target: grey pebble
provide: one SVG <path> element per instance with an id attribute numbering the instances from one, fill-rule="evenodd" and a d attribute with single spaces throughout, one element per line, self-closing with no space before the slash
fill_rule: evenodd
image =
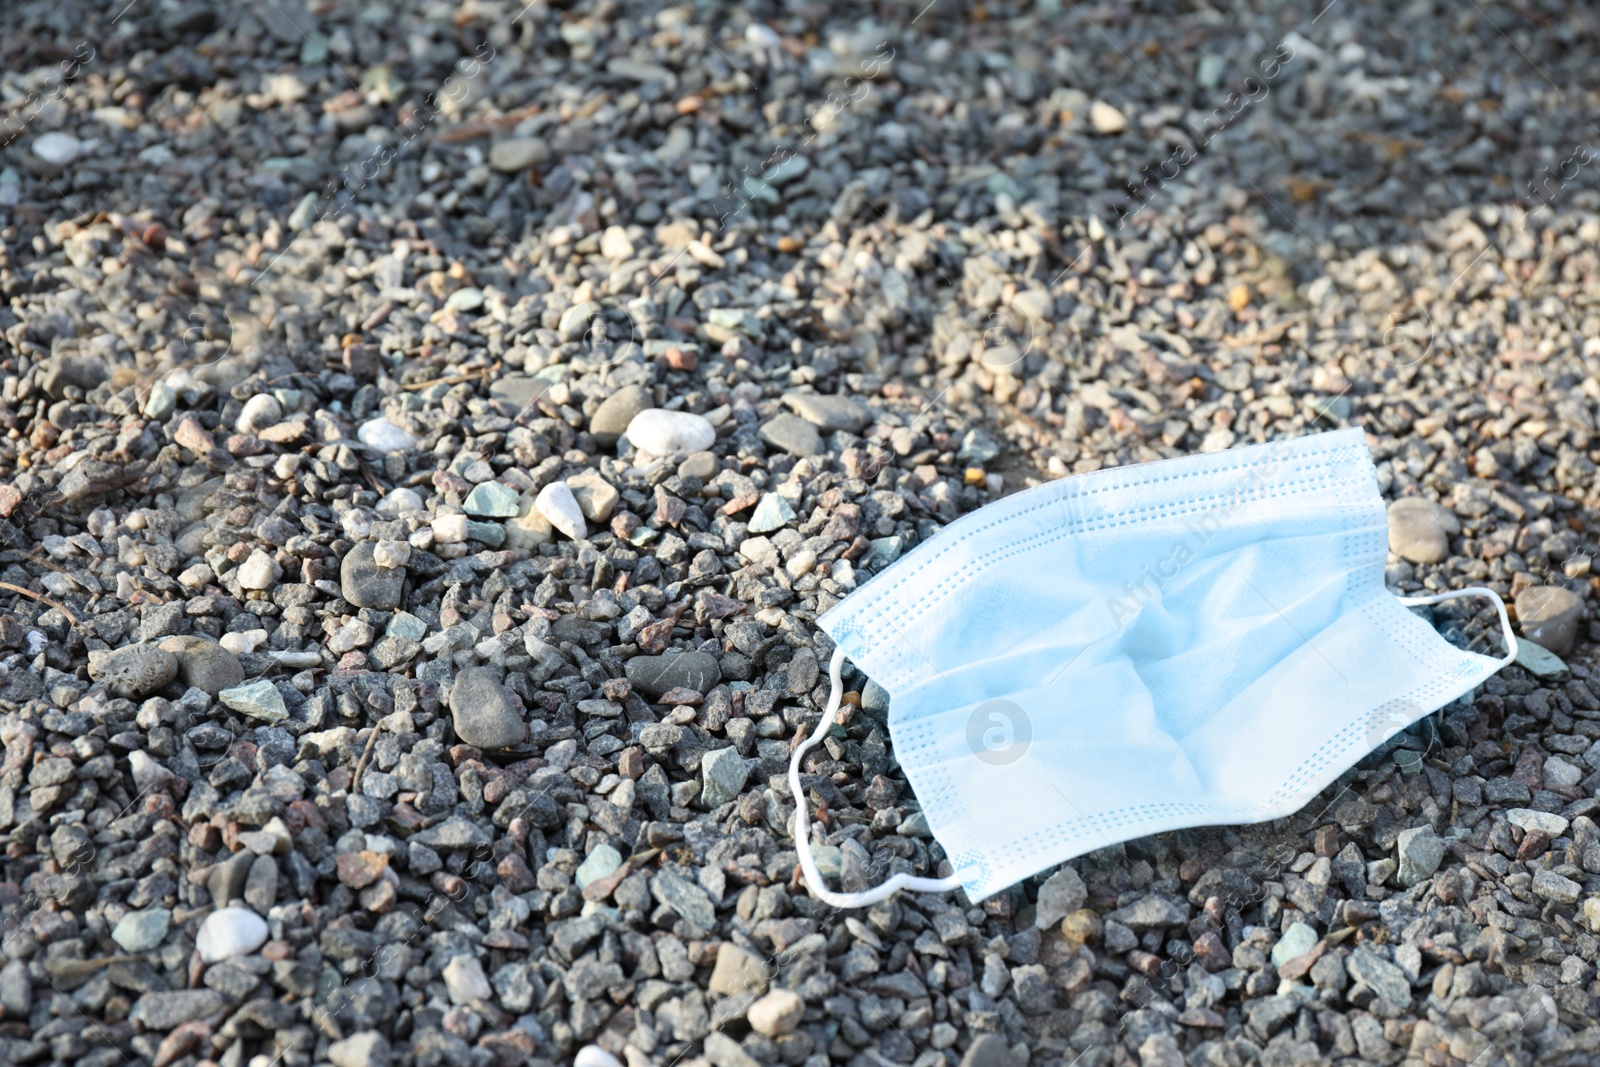
<path id="1" fill-rule="evenodd" d="M 460 672 L 451 687 L 449 702 L 455 733 L 466 743 L 487 750 L 501 750 L 519 745 L 527 739 L 528 729 L 522 715 L 512 702 L 513 698 L 497 680 L 491 669 L 474 667 Z"/>
<path id="2" fill-rule="evenodd" d="M 145 993 L 134 1005 L 129 1017 L 151 1030 L 169 1030 L 186 1022 L 206 1017 L 222 1010 L 225 1005 L 222 995 L 213 989 Z"/>
<path id="3" fill-rule="evenodd" d="M 770 445 L 797 457 L 804 457 L 816 455 L 824 451 L 822 438 L 816 426 L 794 415 L 785 413 L 777 415 L 761 426 L 760 437 Z"/>
<path id="4" fill-rule="evenodd" d="M 170 653 L 153 644 L 138 644 L 114 650 L 90 651 L 88 668 L 91 679 L 102 682 L 116 695 L 133 698 L 145 696 L 167 685 L 177 676 L 179 667 L 177 659 Z"/>
<path id="5" fill-rule="evenodd" d="M 375 544 L 371 542 L 361 542 L 353 547 L 346 555 L 340 565 L 341 595 L 355 607 L 382 610 L 392 610 L 399 606 L 407 571 L 406 567 L 386 568 L 378 565 L 374 557 Z"/>
<path id="6" fill-rule="evenodd" d="M 873 421 L 873 414 L 870 408 L 851 397 L 792 391 L 784 394 L 783 401 L 794 413 L 827 433 L 843 430 L 853 433 L 859 433 Z"/>
<path id="7" fill-rule="evenodd" d="M 175 635 L 164 639 L 158 644 L 161 649 L 175 655 L 177 662 L 177 672 L 184 685 L 198 688 L 214 696 L 222 690 L 240 685 L 244 679 L 244 671 L 237 655 L 210 639 L 192 635 Z"/>
<path id="8" fill-rule="evenodd" d="M 636 656 L 628 660 L 625 666 L 626 677 L 635 687 L 651 698 L 656 698 L 675 688 L 686 688 L 702 694 L 707 693 L 721 681 L 721 672 L 716 658 L 702 652 L 686 652 L 651 656 Z"/>
<path id="9" fill-rule="evenodd" d="M 1585 613 L 1584 601 L 1569 589 L 1556 586 L 1536 586 L 1524 590 L 1516 597 L 1515 604 L 1519 626 L 1525 639 L 1541 646 L 1558 657 L 1563 657 L 1571 653 L 1576 641 L 1579 623 Z"/>
<path id="10" fill-rule="evenodd" d="M 642 385 L 628 385 L 607 396 L 596 409 L 589 422 L 589 430 L 598 443 L 605 447 L 612 447 L 626 430 L 633 419 L 641 411 L 655 406 L 648 391 Z"/>
<path id="11" fill-rule="evenodd" d="M 714 809 L 736 798 L 744 787 L 748 774 L 744 759 L 735 748 L 722 748 L 706 753 L 701 762 L 702 780 L 701 799 L 707 808 Z"/>
<path id="12" fill-rule="evenodd" d="M 1404 559 L 1420 563 L 1439 563 L 1449 556 L 1449 538 L 1460 532 L 1460 523 L 1453 514 L 1435 502 L 1419 497 L 1406 497 L 1393 502 L 1388 506 L 1389 547 L 1392 552 Z"/>

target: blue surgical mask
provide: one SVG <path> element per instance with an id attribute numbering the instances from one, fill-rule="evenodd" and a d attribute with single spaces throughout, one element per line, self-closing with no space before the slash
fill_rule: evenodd
<path id="1" fill-rule="evenodd" d="M 811 893 L 838 907 L 861 907 L 904 887 L 923 892 L 963 887 L 973 902 L 1062 862 L 1117 842 L 1186 827 L 1268 821 L 1294 812 L 1392 733 L 1472 690 L 1516 655 L 1504 606 L 1495 592 L 1478 587 L 1426 598 L 1397 598 L 1384 587 L 1388 519 L 1362 432 L 1350 430 L 1070 477 L 997 501 L 951 525 L 845 599 L 819 621 L 836 646 L 830 670 L 834 690 L 821 725 L 794 754 L 789 781 L 798 802 L 796 842 Z M 836 720 L 845 656 L 889 691 L 891 744 L 954 873 L 942 878 L 895 877 L 864 894 L 827 891 L 813 861 L 798 762 Z M 1408 607 L 1458 596 L 1486 596 L 1497 606 L 1509 652 L 1498 658 L 1453 647 Z"/>

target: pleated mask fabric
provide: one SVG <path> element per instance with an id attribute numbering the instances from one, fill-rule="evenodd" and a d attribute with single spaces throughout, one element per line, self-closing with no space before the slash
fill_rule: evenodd
<path id="1" fill-rule="evenodd" d="M 839 671 L 846 656 L 890 693 L 890 743 L 954 872 L 943 880 L 908 878 L 862 895 L 823 890 L 811 858 L 802 796 L 796 830 L 808 882 L 843 907 L 896 890 L 964 887 L 973 902 L 1085 852 L 1149 834 L 1200 825 L 1261 822 L 1291 814 L 1395 731 L 1470 691 L 1516 655 L 1507 624 L 1508 655 L 1497 658 L 1453 647 L 1407 604 L 1491 592 L 1477 588 L 1406 602 L 1385 589 L 1387 518 L 1362 430 L 1349 430 L 1069 477 L 1002 499 L 952 524 L 829 610 L 818 623 L 836 645 L 830 714 L 805 748 L 821 738 L 837 708 Z M 801 748 L 790 771 L 798 797 Z"/>

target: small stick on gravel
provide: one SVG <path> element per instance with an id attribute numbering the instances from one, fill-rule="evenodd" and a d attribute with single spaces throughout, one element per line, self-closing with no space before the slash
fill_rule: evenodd
<path id="1" fill-rule="evenodd" d="M 17 561 L 35 564 L 63 575 L 84 589 L 88 588 L 79 577 L 56 564 L 31 552 L 25 552 L 18 550 L 10 550 L 0 554 L 0 559 L 12 559 Z"/>
<path id="2" fill-rule="evenodd" d="M 374 727 L 365 746 L 363 753 L 359 760 L 352 777 L 350 788 L 352 794 L 356 792 L 359 786 L 360 778 L 368 762 L 375 745 L 376 738 L 383 728 L 381 724 Z"/>
<path id="3" fill-rule="evenodd" d="M 61 612 L 75 628 L 81 628 L 79 621 L 73 613 L 63 605 L 40 594 L 11 583 L 0 581 L 0 588 L 23 595 L 42 603 Z"/>
<path id="4" fill-rule="evenodd" d="M 456 384 L 481 378 L 495 373 L 501 367 L 501 363 L 497 361 L 493 366 L 482 370 L 459 375 L 442 377 L 403 386 L 403 390 L 416 391 L 439 384 Z"/>
<path id="5" fill-rule="evenodd" d="M 516 125 L 524 119 L 540 113 L 543 109 L 542 105 L 529 105 L 504 114 L 466 123 L 455 128 L 442 131 L 433 138 L 435 143 L 447 144 L 470 140 L 489 135 L 499 130 Z"/>

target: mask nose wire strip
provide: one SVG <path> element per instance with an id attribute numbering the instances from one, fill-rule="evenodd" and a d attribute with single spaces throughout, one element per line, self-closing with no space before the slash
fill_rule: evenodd
<path id="1" fill-rule="evenodd" d="M 821 741 L 837 719 L 843 693 L 842 673 L 845 657 L 843 648 L 836 648 L 829 664 L 830 697 L 821 721 L 813 733 L 794 750 L 789 767 L 789 782 L 796 804 L 794 838 L 803 877 L 812 895 L 832 907 L 844 909 L 864 907 L 883 900 L 904 888 L 919 892 L 943 892 L 959 888 L 961 883 L 955 876 L 939 879 L 921 878 L 902 873 L 895 875 L 873 889 L 847 893 L 833 892 L 825 886 L 815 861 L 809 841 L 810 821 L 807 803 L 800 781 L 800 765 L 804 754 Z"/>
<path id="2" fill-rule="evenodd" d="M 1436 595 L 1416 597 L 1401 597 L 1397 598 L 1402 605 L 1411 606 L 1429 605 L 1456 598 L 1472 596 L 1481 596 L 1492 600 L 1497 610 L 1507 650 L 1506 655 L 1497 661 L 1500 667 L 1508 665 L 1515 660 L 1518 652 L 1518 642 L 1512 633 L 1506 608 L 1502 598 L 1494 590 L 1484 587 L 1471 587 Z"/>

